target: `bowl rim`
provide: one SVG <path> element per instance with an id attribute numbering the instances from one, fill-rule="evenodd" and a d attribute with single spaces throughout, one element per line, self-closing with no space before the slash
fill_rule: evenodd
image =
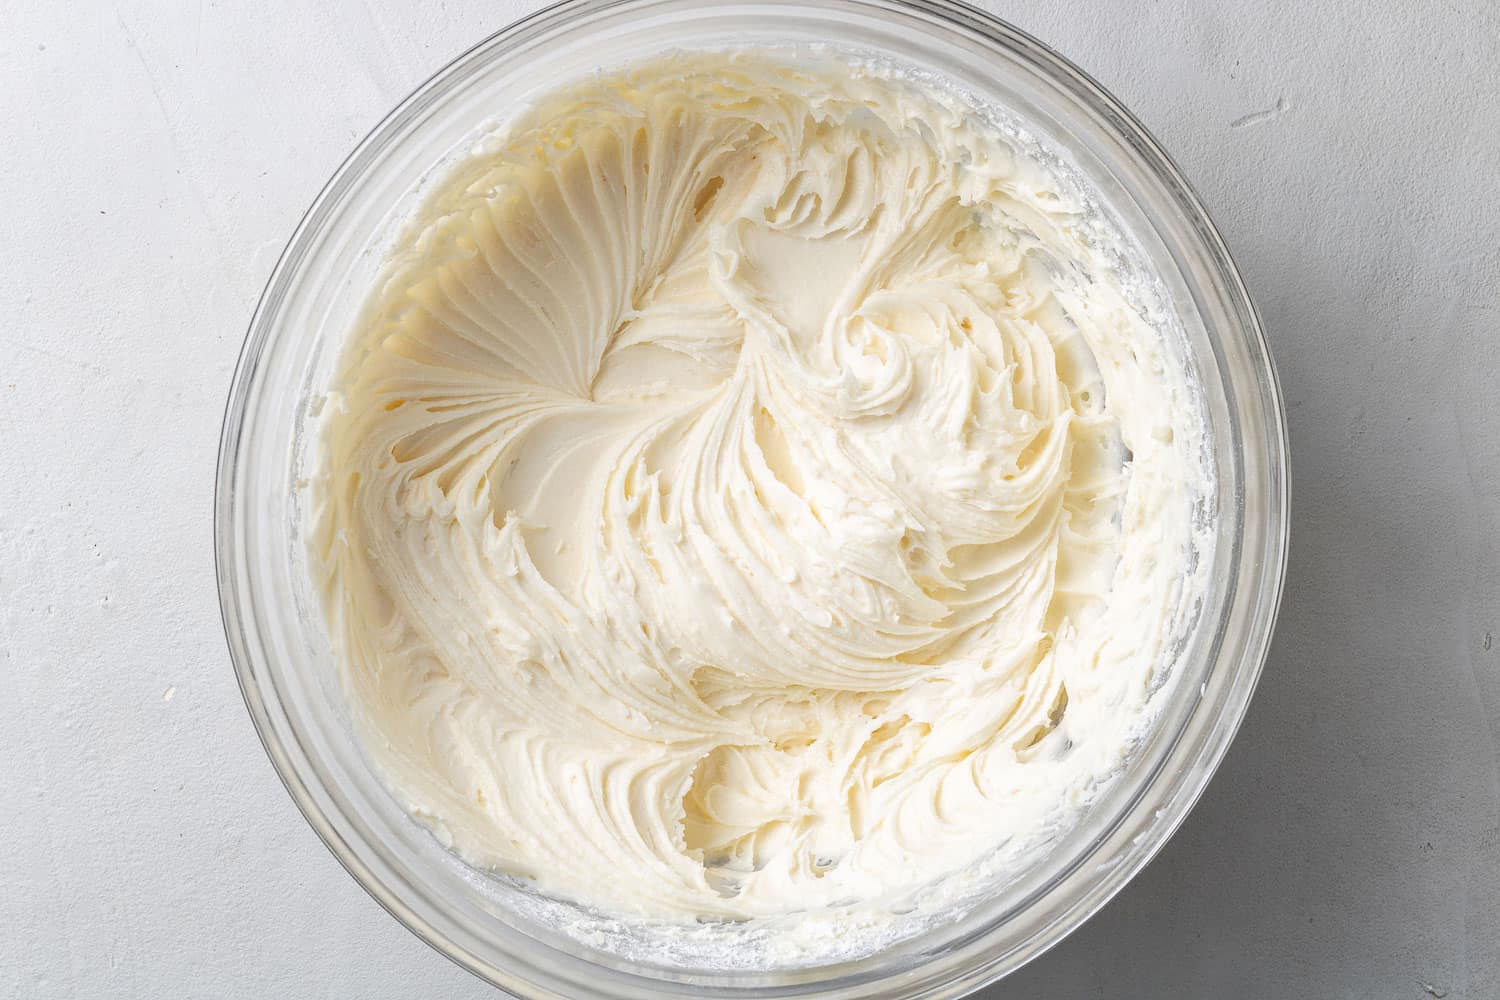
<path id="1" fill-rule="evenodd" d="M 1290 462 L 1285 400 L 1260 317 L 1225 242 L 1191 183 L 1153 135 L 1121 102 L 1083 70 L 1039 40 L 1002 19 L 959 0 L 835 0 L 841 6 L 918 12 L 942 20 L 1029 58 L 1048 74 L 1050 81 L 1103 112 L 1187 215 L 1238 317 L 1244 348 L 1256 370 L 1265 446 L 1265 536 L 1259 553 L 1235 552 L 1237 560 L 1249 555 L 1264 560 L 1243 641 L 1236 682 L 1219 715 L 1220 725 L 1184 764 L 1197 773 L 1165 807 L 1165 818 L 1028 945 L 1029 950 L 996 975 L 992 971 L 1019 949 L 997 954 L 903 996 L 956 995 L 999 978 L 1043 954 L 1095 914 L 1156 856 L 1196 804 L 1240 729 L 1269 653 L 1284 586 L 1290 543 Z M 491 963 L 442 932 L 378 875 L 323 812 L 278 734 L 257 673 L 257 654 L 245 640 L 248 598 L 242 591 L 236 529 L 242 509 L 234 491 L 247 405 L 278 312 L 293 277 L 307 255 L 309 237 L 321 231 L 330 213 L 403 126 L 438 102 L 444 81 L 489 51 L 528 33 L 556 27 L 576 17 L 630 7 L 649 7 L 664 0 L 557 0 L 489 34 L 429 75 L 374 126 L 345 157 L 301 217 L 274 265 L 251 319 L 226 398 L 216 467 L 213 517 L 215 566 L 222 624 L 239 688 L 258 737 L 283 785 L 310 826 L 351 877 L 391 916 L 440 954 L 492 986 L 514 995 L 563 996 Z M 1136 795 L 1097 839 L 1102 842 L 1136 811 Z M 1211 647 L 1217 655 L 1236 596 L 1230 595 Z M 1161 754 L 1160 767 L 1176 753 L 1188 727 L 1184 723 Z M 987 924 L 958 942 L 972 947 L 991 929 Z"/>

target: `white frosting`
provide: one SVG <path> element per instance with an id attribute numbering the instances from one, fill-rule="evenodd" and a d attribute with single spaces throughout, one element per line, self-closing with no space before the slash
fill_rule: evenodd
<path id="1" fill-rule="evenodd" d="M 532 879 L 547 894 L 649 919 L 745 918 L 890 897 L 1041 832 L 1118 767 L 1188 605 L 1199 415 L 1179 361 L 1127 294 L 1068 186 L 1000 128 L 959 101 L 872 69 L 744 54 L 672 56 L 550 96 L 453 168 L 403 240 L 348 349 L 325 428 L 317 554 L 340 665 L 370 752 L 404 804 L 472 864 Z"/>

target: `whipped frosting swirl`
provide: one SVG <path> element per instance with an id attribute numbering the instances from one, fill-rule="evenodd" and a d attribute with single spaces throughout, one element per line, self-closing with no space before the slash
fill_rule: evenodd
<path id="1" fill-rule="evenodd" d="M 325 418 L 316 552 L 342 673 L 371 753 L 403 803 L 471 863 L 534 880 L 541 891 L 608 910 L 671 920 L 777 914 L 907 890 L 971 862 L 1004 841 L 1038 835 L 1120 764 L 1187 602 L 1197 415 L 1181 364 L 1120 286 L 1074 192 L 1000 127 L 959 100 L 874 69 L 753 53 L 673 56 L 593 79 L 547 98 L 452 168 L 403 239 L 348 348 Z"/>

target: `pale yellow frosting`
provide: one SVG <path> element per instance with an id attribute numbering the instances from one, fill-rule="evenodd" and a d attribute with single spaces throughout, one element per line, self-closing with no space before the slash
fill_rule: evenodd
<path id="1" fill-rule="evenodd" d="M 1130 299 L 1086 225 L 1080 197 L 995 123 L 957 99 L 875 69 L 749 53 L 669 57 L 582 83 L 543 101 L 452 168 L 409 231 L 354 335 L 326 412 L 317 551 L 339 663 L 370 753 L 403 803 L 471 863 L 532 879 L 546 894 L 652 918 L 751 917 L 891 895 L 971 863 L 1003 842 L 1041 835 L 1120 765 L 1187 602 L 1197 414 L 1181 365 Z"/>

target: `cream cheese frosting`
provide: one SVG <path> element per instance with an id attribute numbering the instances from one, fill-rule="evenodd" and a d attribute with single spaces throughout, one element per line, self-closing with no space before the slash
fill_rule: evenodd
<path id="1" fill-rule="evenodd" d="M 1008 844 L 1043 835 L 1122 764 L 1191 600 L 1198 413 L 1183 364 L 1119 280 L 1077 190 L 967 101 L 869 66 L 744 52 L 669 56 L 584 81 L 544 99 L 449 168 L 404 236 L 353 335 L 324 412 L 316 556 L 340 669 L 368 750 L 401 802 L 471 864 L 531 880 L 542 893 L 610 912 L 670 921 L 784 914 L 910 891 Z"/>

